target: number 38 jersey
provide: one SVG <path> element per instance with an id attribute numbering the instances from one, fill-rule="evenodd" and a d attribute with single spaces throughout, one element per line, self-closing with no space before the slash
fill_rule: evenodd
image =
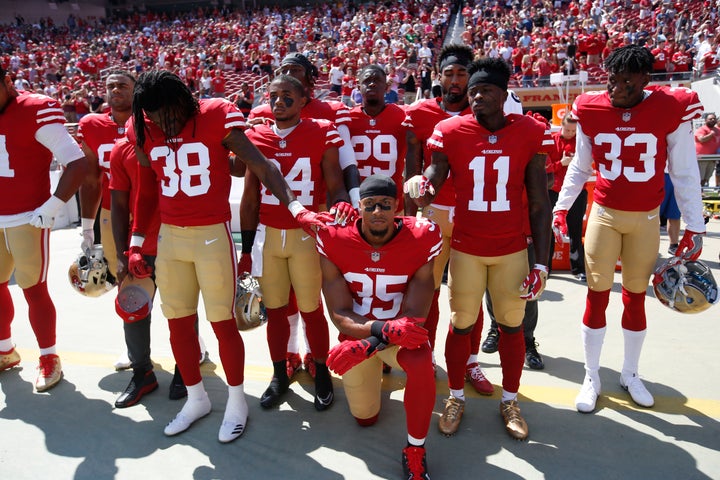
<path id="1" fill-rule="evenodd" d="M 276 165 L 301 204 L 310 210 L 317 211 L 325 196 L 322 166 L 323 156 L 329 148 L 339 148 L 343 142 L 332 122 L 326 120 L 306 118 L 301 120 L 292 132 L 282 138 L 276 134 L 272 127 L 266 124 L 256 125 L 246 131 L 246 135 L 258 148 L 269 161 Z M 289 211 L 265 186 L 261 184 L 261 197 L 259 215 L 260 223 L 278 229 L 294 229 L 300 227 Z"/>
<path id="2" fill-rule="evenodd" d="M 429 150 L 443 152 L 447 157 L 455 188 L 456 208 L 451 247 L 465 253 L 478 256 L 500 256 L 527 249 L 526 239 L 528 215 L 525 190 L 525 173 L 527 165 L 534 156 L 547 151 L 544 145 L 546 132 L 544 125 L 525 115 L 511 114 L 506 116 L 506 124 L 502 129 L 491 132 L 482 127 L 472 115 L 465 115 L 444 120 L 437 124 L 428 144 Z"/>
<path id="3" fill-rule="evenodd" d="M 405 156 L 407 148 L 406 134 L 408 127 L 404 123 L 406 115 L 403 109 L 395 104 L 387 104 L 380 114 L 374 117 L 367 115 L 359 105 L 350 111 L 351 121 L 348 126 L 361 181 L 374 174 L 381 174 L 392 178 L 398 186 L 398 212 L 403 210 L 404 195 L 402 191 Z"/>
<path id="4" fill-rule="evenodd" d="M 224 99 L 204 99 L 199 102 L 201 112 L 188 120 L 180 133 L 172 138 L 167 138 L 158 126 L 146 119 L 146 135 L 143 150 L 150 161 L 154 175 L 160 183 L 159 209 L 162 223 L 179 226 L 200 226 L 227 222 L 232 218 L 228 199 L 231 187 L 229 152 L 221 143 L 233 128 L 245 128 L 244 117 L 234 104 Z M 139 168 L 144 190 L 147 180 L 148 168 Z M 129 123 L 128 139 L 135 144 L 134 124 Z"/>
<path id="5" fill-rule="evenodd" d="M 439 227 L 431 221 L 423 218 L 407 217 L 395 217 L 395 222 L 399 228 L 397 234 L 389 242 L 378 249 L 373 248 L 364 240 L 359 231 L 360 218 L 351 226 L 346 227 L 331 225 L 326 229 L 318 230 L 316 247 L 319 253 L 336 265 L 345 278 L 353 298 L 353 311 L 371 320 L 385 320 L 397 318 L 401 311 L 408 283 L 417 270 L 439 254 L 442 247 L 441 233 Z"/>
<path id="6" fill-rule="evenodd" d="M 612 107 L 608 92 L 589 92 L 576 98 L 572 111 L 579 123 L 578 138 L 578 156 L 583 149 L 582 145 L 591 150 L 591 156 L 598 173 L 594 193 L 594 202 L 607 207 L 627 211 L 649 211 L 660 205 L 664 197 L 664 173 L 668 157 L 669 137 L 680 125 L 700 116 L 702 112 L 702 106 L 695 92 L 684 88 L 673 88 L 661 87 L 656 89 L 646 89 L 647 96 L 637 105 L 629 109 Z M 688 167 L 698 169 L 694 159 L 683 159 L 676 156 L 675 161 L 689 160 Z M 579 159 L 588 163 L 589 158 Z"/>

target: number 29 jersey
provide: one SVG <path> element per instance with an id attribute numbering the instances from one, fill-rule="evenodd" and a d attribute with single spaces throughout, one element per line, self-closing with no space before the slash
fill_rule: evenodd
<path id="1" fill-rule="evenodd" d="M 480 125 L 472 114 L 453 117 L 438 123 L 428 142 L 429 149 L 447 154 L 451 175 L 454 181 L 456 205 L 454 225 L 451 243 L 452 248 L 471 255 L 482 256 L 500 256 L 527 249 L 526 239 L 528 215 L 525 190 L 525 173 L 527 165 L 535 155 L 545 152 L 546 129 L 542 124 L 526 115 L 510 114 L 506 117 L 506 126 L 492 133 Z"/>
<path id="2" fill-rule="evenodd" d="M 397 318 L 401 311 L 408 283 L 417 270 L 439 254 L 442 247 L 441 231 L 434 222 L 423 218 L 407 217 L 395 217 L 395 222 L 399 227 L 397 234 L 389 242 L 378 249 L 373 248 L 362 237 L 359 230 L 361 219 L 356 220 L 354 224 L 346 227 L 331 225 L 326 229 L 318 230 L 316 247 L 319 253 L 335 264 L 345 278 L 353 298 L 353 312 L 370 320 L 387 320 Z"/>

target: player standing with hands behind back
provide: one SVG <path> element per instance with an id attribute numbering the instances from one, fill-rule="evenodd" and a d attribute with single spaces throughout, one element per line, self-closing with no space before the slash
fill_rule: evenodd
<path id="1" fill-rule="evenodd" d="M 646 334 L 645 298 L 649 280 L 656 263 L 659 246 L 659 208 L 663 199 L 664 173 L 666 165 L 675 188 L 675 197 L 687 226 L 675 256 L 696 260 L 702 249 L 702 235 L 705 231 L 702 209 L 699 175 L 693 141 L 692 120 L 700 116 L 703 109 L 696 93 L 684 88 L 647 88 L 652 70 L 653 56 L 645 47 L 629 45 L 615 50 L 606 58 L 605 67 L 609 74 L 606 92 L 591 92 L 578 96 L 573 105 L 573 116 L 578 119 L 576 157 L 570 164 L 554 210 L 553 227 L 557 238 L 567 234 L 567 213 L 593 171 L 593 163 L 597 164 L 597 179 L 594 191 L 594 202 L 588 218 L 585 240 L 588 291 L 581 332 L 585 357 L 585 379 L 575 402 L 578 412 L 588 413 L 594 411 L 600 391 L 599 362 L 606 329 L 606 315 L 617 259 L 622 261 L 622 300 L 624 307 L 621 322 L 624 340 L 624 358 L 620 380 L 621 386 L 628 391 L 633 401 L 640 406 L 652 407 L 655 401 L 638 376 L 639 359 Z"/>

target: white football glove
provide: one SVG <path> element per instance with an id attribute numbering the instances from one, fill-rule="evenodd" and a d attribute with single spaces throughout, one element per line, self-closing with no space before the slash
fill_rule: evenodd
<path id="1" fill-rule="evenodd" d="M 84 253 L 93 248 L 94 244 L 94 219 L 90 219 L 82 218 L 82 238 L 81 249 Z"/>
<path id="2" fill-rule="evenodd" d="M 53 195 L 42 205 L 34 210 L 29 223 L 36 228 L 48 229 L 53 227 L 56 214 L 65 202 Z"/>
<path id="3" fill-rule="evenodd" d="M 433 195 L 435 191 L 433 186 L 427 178 L 423 175 L 415 175 L 405 182 L 403 187 L 404 193 L 406 193 L 412 198 L 418 198 L 423 197 L 427 193 Z"/>

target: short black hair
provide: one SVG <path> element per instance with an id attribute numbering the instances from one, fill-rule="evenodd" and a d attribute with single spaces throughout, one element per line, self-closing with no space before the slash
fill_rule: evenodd
<path id="1" fill-rule="evenodd" d="M 458 63 L 466 66 L 474 60 L 474 53 L 471 47 L 461 44 L 449 44 L 442 48 L 442 49 L 438 55 L 437 66 L 437 70 L 440 71 L 444 68 L 442 66 L 445 60 L 451 57 L 456 57 Z"/>
<path id="2" fill-rule="evenodd" d="M 613 50 L 605 60 L 605 69 L 609 74 L 620 73 L 651 73 L 653 69 L 654 58 L 650 50 L 645 47 L 634 44 L 629 44 Z"/>
<path id="3" fill-rule="evenodd" d="M 279 75 L 272 80 L 269 85 L 285 82 L 291 84 L 293 89 L 300 93 L 304 98 L 306 95 L 306 90 L 302 83 L 296 78 L 290 75 Z"/>
<path id="4" fill-rule="evenodd" d="M 121 69 L 116 69 L 114 70 L 113 70 L 108 73 L 106 78 L 112 75 L 119 75 L 124 76 L 128 78 L 134 83 L 137 81 L 136 77 L 129 71 Z"/>

